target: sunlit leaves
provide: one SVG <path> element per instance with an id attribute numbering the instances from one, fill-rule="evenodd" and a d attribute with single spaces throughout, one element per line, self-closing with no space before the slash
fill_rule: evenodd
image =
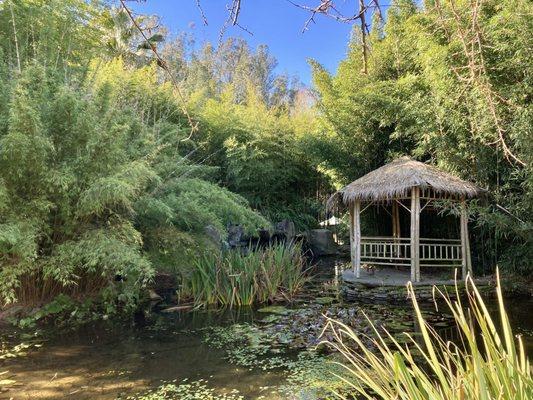
<path id="1" fill-rule="evenodd" d="M 477 208 L 481 215 L 479 226 L 475 227 L 473 244 L 474 256 L 491 268 L 501 260 L 512 270 L 531 271 L 527 255 L 531 247 L 531 161 L 532 156 L 531 123 L 531 58 L 523 57 L 528 53 L 532 27 L 527 18 L 532 12 L 531 3 L 526 1 L 444 2 L 426 2 L 422 5 L 410 0 L 396 0 L 389 6 L 383 28 L 379 25 L 369 37 L 370 51 L 367 75 L 361 72 L 360 42 L 356 36 L 351 41 L 347 55 L 333 75 L 312 61 L 314 83 L 318 91 L 319 124 L 325 132 L 315 138 L 315 154 L 322 159 L 321 165 L 335 172 L 345 184 L 399 155 L 409 155 L 431 163 L 474 182 L 494 194 L 494 200 L 509 212 L 503 212 L 498 208 Z M 512 160 L 509 151 L 528 162 L 525 168 Z M 504 150 L 504 142 L 511 150 Z"/>

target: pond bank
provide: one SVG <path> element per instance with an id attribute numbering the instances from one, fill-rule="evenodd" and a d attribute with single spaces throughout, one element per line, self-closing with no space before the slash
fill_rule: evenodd
<path id="1" fill-rule="evenodd" d="M 325 316 L 341 320 L 358 330 L 367 329 L 363 323 L 361 311 L 365 312 L 378 326 L 382 325 L 394 332 L 418 332 L 409 303 L 384 306 L 377 302 L 344 303 L 338 295 L 335 269 L 344 261 L 335 259 L 322 259 L 314 273 L 313 281 L 294 304 L 259 310 L 248 308 L 220 311 L 199 310 L 168 313 L 154 313 L 141 325 L 116 324 L 111 321 L 101 321 L 78 330 L 44 331 L 35 336 L 21 336 L 20 332 L 3 330 L 4 340 L 13 345 L 23 342 L 32 343 L 38 340 L 42 347 L 29 346 L 21 351 L 28 353 L 17 358 L 0 359 L 0 373 L 7 371 L 0 379 L 15 381 L 10 385 L 4 385 L 0 398 L 43 399 L 67 398 L 86 399 L 110 399 L 142 396 L 147 390 L 157 390 L 167 382 L 183 391 L 203 391 L 212 389 L 219 395 L 238 392 L 243 399 L 317 399 L 313 395 L 320 392 L 324 383 L 335 384 L 325 368 L 327 359 L 320 353 L 310 351 L 318 342 Z M 533 321 L 529 313 L 533 301 L 508 301 L 509 314 L 516 333 L 525 335 L 529 353 L 533 351 L 532 337 Z M 453 335 L 448 315 L 428 307 L 425 312 L 436 328 Z M 304 393 L 301 386 L 311 389 Z"/>

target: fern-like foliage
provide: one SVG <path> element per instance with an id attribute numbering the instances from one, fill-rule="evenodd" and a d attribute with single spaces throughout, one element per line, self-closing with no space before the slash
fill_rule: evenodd
<path id="1" fill-rule="evenodd" d="M 176 268 L 187 265 L 206 247 L 205 226 L 216 227 L 222 238 L 229 223 L 242 224 L 251 235 L 260 227 L 268 227 L 268 221 L 250 209 L 246 200 L 207 180 L 212 169 L 195 165 L 185 157 L 191 145 L 180 146 L 187 132 L 182 126 L 181 109 L 169 86 L 158 84 L 153 66 L 130 71 L 121 60 L 95 62 L 87 79 L 78 84 L 65 80 L 37 63 L 24 68 L 21 74 L 1 83 L 8 88 L 8 105 L 0 119 L 6 122 L 0 138 L 0 303 L 47 300 L 61 292 L 83 296 L 85 292 L 107 291 L 122 301 L 135 301 L 154 274 L 154 266 Z M 192 251 L 172 251 L 184 247 Z"/>

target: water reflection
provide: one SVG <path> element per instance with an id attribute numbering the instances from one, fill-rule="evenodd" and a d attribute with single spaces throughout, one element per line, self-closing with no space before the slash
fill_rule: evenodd
<path id="1" fill-rule="evenodd" d="M 263 396 L 268 399 L 287 398 L 272 393 L 274 389 L 284 382 L 285 373 L 280 370 L 262 371 L 239 367 L 226 361 L 224 351 L 210 347 L 203 342 L 201 329 L 205 327 L 230 325 L 238 323 L 255 324 L 266 316 L 250 308 L 241 308 L 236 310 L 216 311 L 202 310 L 164 314 L 153 314 L 145 326 L 127 325 L 104 322 L 85 327 L 81 330 L 61 333 L 55 332 L 49 337 L 42 349 L 34 351 L 26 357 L 0 362 L 0 371 L 10 371 L 2 377 L 16 380 L 19 386 L 13 386 L 8 392 L 0 393 L 0 399 L 13 397 L 19 399 L 51 399 L 72 397 L 78 399 L 110 399 L 145 390 L 160 385 L 162 381 L 207 379 L 210 386 L 224 393 L 236 389 L 248 399 L 253 399 Z M 314 280 L 306 289 L 306 293 L 292 308 L 306 310 L 317 305 L 314 299 L 332 295 L 338 284 L 338 271 L 345 260 L 331 258 L 320 260 L 313 272 Z M 420 331 L 409 305 L 343 304 L 337 297 L 333 306 L 326 306 L 341 312 L 358 308 L 376 312 L 375 321 L 400 329 L 416 333 Z M 533 350 L 532 334 L 533 322 L 530 311 L 532 300 L 507 301 L 510 318 L 516 333 L 527 336 L 526 345 L 530 355 Z M 442 322 L 438 329 L 447 339 L 456 340 L 454 329 Z M 299 315 L 297 311 L 291 321 L 298 325 Z M 301 326 L 309 326 L 303 320 Z M 435 314 L 436 321 L 441 315 Z M 431 307 L 425 312 L 432 312 Z"/>
<path id="2" fill-rule="evenodd" d="M 47 399 L 63 398 L 74 395 L 76 399 L 109 399 L 133 393 L 159 385 L 162 381 L 207 379 L 212 386 L 224 393 L 236 389 L 254 399 L 263 392 L 263 388 L 279 383 L 280 378 L 276 372 L 251 371 L 229 364 L 220 350 L 212 349 L 202 342 L 201 337 L 194 329 L 215 324 L 229 324 L 240 321 L 253 321 L 251 310 L 240 310 L 236 313 L 197 312 L 167 316 L 159 315 L 152 325 L 142 328 L 131 326 L 115 326 L 108 324 L 99 324 L 79 331 L 66 333 L 50 338 L 41 351 L 4 363 L 0 369 L 9 371 L 9 375 L 21 385 L 6 393 L 7 397 Z"/>

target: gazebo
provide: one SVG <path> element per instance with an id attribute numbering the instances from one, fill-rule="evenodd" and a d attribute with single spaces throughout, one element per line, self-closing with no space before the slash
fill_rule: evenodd
<path id="1" fill-rule="evenodd" d="M 466 204 L 467 200 L 479 195 L 482 191 L 471 183 L 424 163 L 416 161 L 408 157 L 401 157 L 369 173 L 349 184 L 337 192 L 328 200 L 328 204 L 340 203 L 348 208 L 350 213 L 350 246 L 351 262 L 356 279 L 361 277 L 361 263 L 384 266 L 410 266 L 411 282 L 420 282 L 420 267 L 442 267 L 461 268 L 463 277 L 472 272 Z M 422 210 L 436 202 L 444 200 L 458 203 L 460 207 L 460 238 L 454 239 L 424 238 L 420 237 L 420 215 Z M 385 208 L 392 219 L 392 236 L 361 236 L 360 214 L 373 205 Z M 400 236 L 400 206 L 410 213 L 410 238 Z"/>

